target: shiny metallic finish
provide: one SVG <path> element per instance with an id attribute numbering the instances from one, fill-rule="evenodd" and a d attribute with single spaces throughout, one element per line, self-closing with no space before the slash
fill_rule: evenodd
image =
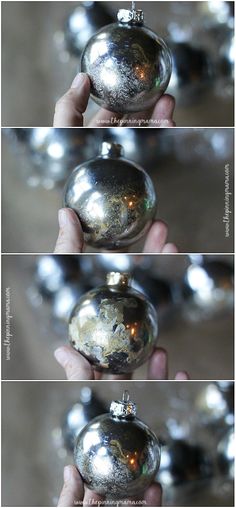
<path id="1" fill-rule="evenodd" d="M 73 452 L 75 444 L 76 438 L 83 428 L 86 425 L 94 418 L 99 415 L 104 413 L 106 409 L 105 405 L 94 395 L 90 388 L 86 386 L 82 388 L 80 396 L 80 400 L 71 406 L 66 412 L 63 416 L 62 421 L 62 434 L 64 442 L 65 447 L 69 452 Z"/>
<path id="2" fill-rule="evenodd" d="M 209 87 L 213 85 L 213 67 L 210 58 L 204 49 L 192 47 L 189 43 L 177 43 L 169 42 L 172 54 L 173 69 L 167 92 L 175 96 L 177 103 L 183 106 L 188 106 L 197 103 L 205 93 L 209 92 Z"/>
<path id="3" fill-rule="evenodd" d="M 119 145 L 103 143 L 102 150 L 105 154 L 82 164 L 74 169 L 66 184 L 64 194 L 64 206 L 74 209 L 80 218 L 86 243 L 94 247 L 114 250 L 130 245 L 142 237 L 150 226 L 156 210 L 156 195 L 151 179 L 141 167 L 130 161 L 120 156 L 122 149 Z M 108 151 L 107 145 L 111 145 Z"/>
<path id="4" fill-rule="evenodd" d="M 217 424 L 221 421 L 228 425 L 232 425 L 234 421 L 234 387 L 233 383 L 230 383 L 227 389 L 218 382 L 214 383 L 212 382 L 202 389 L 197 397 L 195 404 L 198 412 L 201 419 L 201 423 L 205 425 L 213 425 Z"/>
<path id="5" fill-rule="evenodd" d="M 183 295 L 185 302 L 185 313 L 194 318 L 194 312 L 197 316 L 208 317 L 216 313 L 227 311 L 233 309 L 234 293 L 233 268 L 228 264 L 222 261 L 210 260 L 200 264 L 194 263 L 189 266 L 186 272 L 184 280 Z"/>
<path id="6" fill-rule="evenodd" d="M 80 56 L 89 39 L 103 26 L 113 22 L 113 17 L 101 2 L 93 1 L 84 1 L 71 13 L 66 22 L 65 31 L 65 38 L 68 51 L 75 56 Z"/>
<path id="7" fill-rule="evenodd" d="M 145 362 L 152 352 L 157 335 L 157 316 L 154 308 L 144 297 L 141 293 L 126 285 L 120 283 L 112 285 L 104 285 L 86 293 L 80 300 L 72 313 L 69 324 L 69 338 L 72 346 L 89 360 L 97 370 L 115 374 L 130 373 Z"/>
<path id="8" fill-rule="evenodd" d="M 39 290 L 42 295 L 49 297 L 53 296 L 64 286 L 66 282 L 73 280 L 78 279 L 79 273 L 79 266 L 78 259 L 74 256 L 46 255 L 42 255 L 37 260 L 35 274 L 35 280 Z"/>
<path id="9" fill-rule="evenodd" d="M 88 488 L 99 494 L 118 500 L 125 497 L 140 495 L 146 490 L 154 478 L 160 463 L 160 448 L 159 443 L 155 435 L 146 424 L 134 416 L 130 415 L 127 417 L 121 416 L 120 418 L 109 413 L 96 418 L 86 426 L 78 436 L 74 453 L 75 463 L 80 473 Z"/>
<path id="10" fill-rule="evenodd" d="M 95 135 L 93 130 L 86 134 L 82 129 L 50 128 L 34 128 L 30 129 L 30 133 L 28 137 L 28 146 L 29 154 L 35 168 L 38 168 L 40 174 L 59 182 L 65 179 L 71 170 L 75 165 L 80 163 L 87 158 L 93 156 L 93 144 Z"/>
<path id="11" fill-rule="evenodd" d="M 223 437 L 219 443 L 217 449 L 217 463 L 220 473 L 228 478 L 233 481 L 234 479 L 234 473 L 235 451 L 235 438 L 234 429 L 232 428 L 227 431 L 227 432 Z"/>
<path id="12" fill-rule="evenodd" d="M 202 480 L 205 480 L 213 475 L 213 471 L 212 464 L 205 450 L 201 446 L 192 444 L 180 439 L 171 441 L 162 445 L 160 467 L 157 476 L 157 481 L 160 481 L 163 487 L 177 486 L 181 486 Z"/>
<path id="13" fill-rule="evenodd" d="M 91 82 L 91 96 L 98 105 L 111 111 L 119 113 L 131 113 L 143 111 L 152 107 L 165 91 L 168 85 L 171 73 L 171 54 L 165 42 L 152 31 L 141 24 L 143 19 L 140 11 L 123 11 L 118 14 L 118 22 L 104 27 L 91 38 L 85 48 L 81 58 L 81 71 L 89 75 Z"/>

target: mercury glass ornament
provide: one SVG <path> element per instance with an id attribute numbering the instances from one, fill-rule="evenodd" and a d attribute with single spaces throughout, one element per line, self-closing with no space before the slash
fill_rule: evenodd
<path id="1" fill-rule="evenodd" d="M 28 148 L 30 157 L 35 169 L 40 173 L 41 177 L 52 179 L 55 183 L 65 180 L 73 166 L 80 163 L 85 159 L 94 155 L 94 142 L 95 134 L 93 129 L 85 132 L 81 129 L 53 128 L 32 128 L 28 138 Z"/>
<path id="2" fill-rule="evenodd" d="M 77 279 L 79 275 L 79 266 L 78 259 L 74 256 L 48 255 L 44 255 L 39 257 L 36 264 L 35 279 L 37 285 L 39 290 L 42 295 L 47 297 L 51 297 L 55 295 L 57 291 L 64 286 L 66 282 Z"/>
<path id="3" fill-rule="evenodd" d="M 233 309 L 234 293 L 233 270 L 232 266 L 224 261 L 212 260 L 205 260 L 199 263 L 192 263 L 188 268 L 185 275 L 183 287 L 184 309 L 184 314 L 188 319 L 197 320 L 204 318 L 208 318 L 215 314 L 224 312 Z"/>
<path id="4" fill-rule="evenodd" d="M 79 56 L 82 52 L 89 39 L 102 27 L 113 22 L 113 17 L 102 3 L 103 2 L 91 1 L 84 1 L 70 14 L 66 22 L 65 29 L 65 38 L 68 51 L 75 56 Z"/>
<path id="5" fill-rule="evenodd" d="M 219 382 L 213 383 L 213 382 L 208 384 L 202 389 L 197 397 L 195 402 L 195 406 L 199 416 L 202 425 L 218 426 L 219 430 L 222 430 L 218 423 L 221 422 L 227 425 L 232 425 L 234 421 L 234 386 L 233 382 L 228 382 L 228 386 L 225 386 L 225 382 Z"/>
<path id="6" fill-rule="evenodd" d="M 173 94 L 178 102 L 181 106 L 188 106 L 192 104 L 198 103 L 203 94 L 209 91 L 209 87 L 213 85 L 213 73 L 212 64 L 208 55 L 205 49 L 197 48 L 192 47 L 189 43 L 183 42 L 176 43 L 170 42 L 170 47 L 172 52 L 173 68 L 172 74 L 168 89 L 168 93 Z"/>
<path id="7" fill-rule="evenodd" d="M 67 410 L 63 416 L 62 421 L 62 434 L 64 442 L 65 447 L 69 452 L 73 452 L 75 444 L 76 439 L 78 435 L 85 426 L 94 418 L 99 415 L 104 413 L 106 410 L 105 404 L 102 403 L 95 395 L 90 388 L 85 386 L 81 390 L 80 396 L 80 400 L 74 404 Z"/>
<path id="8" fill-rule="evenodd" d="M 157 480 L 160 481 L 163 487 L 177 486 L 181 486 L 203 480 L 212 476 L 213 472 L 212 464 L 203 447 L 199 445 L 194 445 L 180 439 L 171 441 L 162 445 L 162 449 L 160 467 L 157 476 Z"/>
<path id="9" fill-rule="evenodd" d="M 91 83 L 91 96 L 98 105 L 113 112 L 122 113 L 131 113 L 143 111 L 152 107 L 165 91 L 168 85 L 171 73 L 171 54 L 165 42 L 151 30 L 143 25 L 144 19 L 143 11 L 136 9 L 133 1 L 131 10 L 120 9 L 117 16 L 117 22 L 104 27 L 91 38 L 84 49 L 81 59 L 81 71 L 89 75 Z"/>
<path id="10" fill-rule="evenodd" d="M 147 173 L 139 166 L 123 157 L 123 149 L 121 145 L 103 142 L 99 156 L 76 167 L 66 183 L 64 194 L 64 206 L 72 208 L 78 214 L 84 232 L 85 242 L 94 247 L 114 250 L 128 246 L 141 238 L 149 228 L 156 211 L 156 197 L 154 188 L 151 180 Z"/>
<path id="11" fill-rule="evenodd" d="M 87 487 L 96 493 L 119 500 L 121 498 L 140 495 L 146 490 L 153 480 L 158 469 L 160 461 L 160 445 L 155 435 L 148 426 L 136 417 L 136 405 L 130 401 L 128 392 L 125 391 L 121 400 L 111 402 L 110 412 L 94 419 L 82 430 L 77 439 L 74 453 L 75 463 Z"/>
<path id="12" fill-rule="evenodd" d="M 90 291 L 81 298 L 72 313 L 69 324 L 69 338 L 72 346 L 90 361 L 97 370 L 115 374 L 130 373 L 146 361 L 152 352 L 157 335 L 157 318 L 155 310 L 151 303 L 139 292 L 130 287 L 130 276 L 126 273 L 110 272 L 107 277 L 107 284 Z"/>
<path id="13" fill-rule="evenodd" d="M 217 463 L 219 471 L 222 475 L 227 477 L 231 480 L 234 480 L 234 471 L 235 449 L 235 440 L 234 429 L 230 428 L 220 441 L 217 448 Z"/>

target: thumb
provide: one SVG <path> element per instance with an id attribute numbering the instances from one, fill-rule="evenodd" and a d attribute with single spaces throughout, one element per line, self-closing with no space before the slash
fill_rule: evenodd
<path id="1" fill-rule="evenodd" d="M 53 124 L 54 127 L 78 127 L 83 126 L 83 118 L 82 114 L 85 112 L 88 102 L 90 91 L 90 82 L 89 77 L 85 74 L 79 72 L 72 83 L 71 88 L 58 100 L 56 104 L 54 117 Z"/>
<path id="2" fill-rule="evenodd" d="M 59 234 L 57 239 L 55 248 L 54 252 L 58 254 L 75 253 L 81 253 L 83 249 L 83 244 L 84 242 L 83 237 L 83 233 L 81 225 L 79 219 L 76 214 L 72 209 L 67 208 L 63 208 L 58 211 L 59 230 Z"/>
<path id="3" fill-rule="evenodd" d="M 83 506 L 84 488 L 82 479 L 77 469 L 73 466 L 69 465 L 64 468 L 64 484 L 60 496 L 58 503 L 58 507 L 66 507 L 79 506 Z"/>

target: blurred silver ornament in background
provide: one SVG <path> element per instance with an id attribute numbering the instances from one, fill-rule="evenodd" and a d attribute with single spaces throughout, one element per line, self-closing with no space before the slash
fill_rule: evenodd
<path id="1" fill-rule="evenodd" d="M 87 73 L 91 81 L 91 96 L 98 105 L 113 112 L 124 113 L 143 111 L 152 107 L 165 91 L 168 85 L 171 73 L 171 55 L 166 43 L 151 30 L 143 26 L 143 12 L 133 7 L 129 10 L 121 9 L 117 14 L 118 21 L 103 28 L 88 41 L 81 58 L 81 71 Z"/>
<path id="2" fill-rule="evenodd" d="M 52 185 L 63 182 L 75 165 L 92 156 L 93 154 L 93 144 L 94 132 L 92 129 L 85 133 L 83 129 L 35 128 L 31 130 L 28 142 L 29 155 L 35 169 L 39 172 L 41 178 L 45 178 L 52 181 Z"/>
<path id="3" fill-rule="evenodd" d="M 78 260 L 76 256 L 47 255 L 43 255 L 38 258 L 36 263 L 35 278 L 35 282 L 37 286 L 40 293 L 45 297 L 52 298 L 57 291 L 63 287 L 67 282 L 72 281 L 78 280 L 80 272 L 79 271 L 79 265 Z"/>
<path id="4" fill-rule="evenodd" d="M 197 444 L 192 444 L 182 439 L 176 439 L 162 444 L 161 451 L 161 458 L 160 467 L 157 476 L 157 480 L 160 481 L 164 489 L 172 486 L 179 487 L 192 487 L 194 490 L 200 482 L 206 481 L 213 476 L 213 467 L 209 455 L 201 445 Z"/>
<path id="5" fill-rule="evenodd" d="M 217 450 L 217 464 L 220 474 L 225 477 L 232 481 L 234 480 L 234 476 L 235 448 L 235 439 L 234 428 L 232 427 L 227 431 L 221 439 L 218 445 Z"/>
<path id="6" fill-rule="evenodd" d="M 85 386 L 81 389 L 79 401 L 77 402 L 67 409 L 65 413 L 62 417 L 62 422 L 61 426 L 62 430 L 62 436 L 64 443 L 64 445 L 68 452 L 73 453 L 74 448 L 76 439 L 79 433 L 80 433 L 84 426 L 88 424 L 91 420 L 99 415 L 104 414 L 107 409 L 104 403 L 102 403 L 98 397 L 92 392 L 91 388 Z"/>
<path id="7" fill-rule="evenodd" d="M 198 413 L 198 417 L 202 425 L 209 426 L 218 426 L 218 431 L 222 434 L 222 428 L 230 426 L 234 423 L 234 386 L 233 382 L 229 382 L 227 386 L 221 382 L 213 382 L 206 385 L 199 393 L 195 402 L 195 406 Z"/>
<path id="8" fill-rule="evenodd" d="M 189 43 L 185 42 L 180 42 L 176 43 L 169 41 L 169 45 L 172 53 L 172 73 L 167 92 L 174 95 L 178 106 L 189 106 L 198 102 L 203 96 L 209 92 L 213 85 L 213 68 L 212 63 L 206 49 L 194 47 Z"/>
<path id="9" fill-rule="evenodd" d="M 65 207 L 71 208 L 78 214 L 84 233 L 85 242 L 94 247 L 114 250 L 126 247 L 141 238 L 149 228 L 156 211 L 156 196 L 154 187 L 150 178 L 143 168 L 123 157 L 123 149 L 121 145 L 103 142 L 99 156 L 83 163 L 74 169 L 65 186 L 63 203 Z"/>
<path id="10" fill-rule="evenodd" d="M 205 260 L 201 262 L 194 262 L 187 268 L 183 282 L 183 314 L 185 318 L 191 321 L 197 321 L 203 319 L 208 319 L 214 316 L 233 310 L 234 295 L 233 268 L 230 264 L 223 261 L 215 260 Z"/>
<path id="11" fill-rule="evenodd" d="M 80 56 L 84 48 L 88 41 L 100 28 L 113 22 L 114 18 L 106 7 L 102 2 L 92 1 L 84 1 L 73 10 L 66 20 L 64 32 L 65 38 L 65 45 L 70 54 L 77 57 Z"/>

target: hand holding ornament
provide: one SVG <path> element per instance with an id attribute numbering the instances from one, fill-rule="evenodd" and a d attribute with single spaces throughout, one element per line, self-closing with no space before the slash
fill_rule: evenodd
<path id="1" fill-rule="evenodd" d="M 59 209 L 58 217 L 59 223 L 59 232 L 54 251 L 57 254 L 75 254 L 83 252 L 85 247 L 84 242 L 84 238 L 82 228 L 79 219 L 74 211 L 68 208 Z M 175 244 L 167 242 L 168 230 L 168 226 L 163 221 L 159 220 L 153 222 L 147 234 L 143 251 L 145 253 L 162 253 L 169 254 L 179 252 Z"/>
<path id="2" fill-rule="evenodd" d="M 98 112 L 91 120 L 88 126 L 93 127 L 100 127 L 131 126 L 138 127 L 136 126 L 165 127 L 175 127 L 173 117 L 175 106 L 175 100 L 170 94 L 164 94 L 151 109 L 140 113 L 120 114 L 111 112 L 101 107 Z M 54 127 L 81 127 L 85 124 L 83 116 L 87 108 L 90 92 L 90 82 L 86 73 L 78 73 L 74 79 L 70 88 L 56 103 L 53 124 Z"/>

